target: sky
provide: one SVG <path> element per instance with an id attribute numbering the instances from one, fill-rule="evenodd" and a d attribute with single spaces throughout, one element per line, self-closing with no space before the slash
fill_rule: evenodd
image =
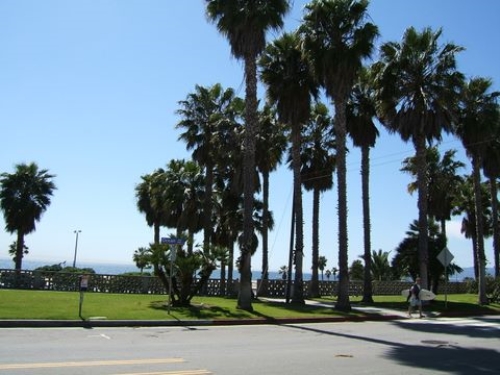
<path id="1" fill-rule="evenodd" d="M 152 242 L 154 233 L 136 207 L 135 188 L 142 176 L 166 165 L 171 159 L 190 159 L 190 153 L 179 139 L 177 104 L 195 89 L 195 85 L 208 86 L 218 83 L 244 97 L 243 63 L 231 56 L 228 43 L 206 19 L 204 0 L 167 1 L 163 0 L 0 0 L 0 172 L 13 173 L 15 164 L 34 162 L 56 176 L 54 180 L 57 187 L 49 207 L 32 233 L 25 238 L 30 253 L 24 259 L 72 264 L 75 250 L 75 230 L 79 230 L 77 262 L 132 264 L 133 251 Z M 388 41 L 399 41 L 407 27 L 443 29 L 442 43 L 451 42 L 467 48 L 457 56 L 458 67 L 468 78 L 476 76 L 490 77 L 499 91 L 500 31 L 500 3 L 496 0 L 372 0 L 369 9 L 371 19 L 380 29 L 377 47 Z M 390 259 L 412 221 L 418 219 L 417 196 L 406 193 L 411 176 L 400 172 L 402 159 L 414 155 L 414 147 L 379 127 L 381 135 L 371 153 L 371 192 L 372 249 L 391 252 Z M 272 272 L 288 263 L 292 184 L 292 173 L 285 166 L 271 176 L 270 207 L 274 214 L 275 226 L 269 237 L 269 261 Z M 349 264 L 363 254 L 360 160 L 360 151 L 348 143 L 348 216 Z M 328 258 L 327 268 L 336 267 L 338 260 L 336 181 L 334 189 L 323 194 L 320 215 L 320 254 Z M 454 217 L 447 227 L 449 238 L 448 247 L 460 267 L 472 267 L 472 244 L 460 232 L 461 217 Z M 311 268 L 311 193 L 304 192 L 304 272 Z M 291 11 L 285 20 L 285 31 L 295 30 L 302 17 L 305 0 L 295 0 Z M 8 258 L 8 249 L 15 236 L 4 231 L 5 223 L 0 216 L 0 258 Z M 456 149 L 460 160 L 470 165 L 457 138 L 445 137 L 439 147 L 442 153 L 449 149 Z M 262 255 L 260 248 L 252 259 L 252 270 L 261 270 Z M 491 266 L 493 259 L 491 241 L 486 241 L 486 251 Z M 268 42 L 279 36 L 279 31 L 267 35 Z M 163 228 L 160 235 L 167 236 L 173 231 Z M 265 97 L 264 88 L 259 86 L 259 97 Z"/>

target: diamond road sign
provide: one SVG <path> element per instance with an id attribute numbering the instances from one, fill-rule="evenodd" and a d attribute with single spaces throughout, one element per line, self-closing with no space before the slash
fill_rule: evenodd
<path id="1" fill-rule="evenodd" d="M 441 263 L 444 267 L 447 267 L 451 262 L 454 258 L 453 254 L 445 247 L 438 255 L 437 258 Z"/>
<path id="2" fill-rule="evenodd" d="M 183 245 L 185 241 L 184 239 L 180 238 L 169 238 L 163 237 L 161 238 L 161 242 L 162 244 L 177 245 Z"/>

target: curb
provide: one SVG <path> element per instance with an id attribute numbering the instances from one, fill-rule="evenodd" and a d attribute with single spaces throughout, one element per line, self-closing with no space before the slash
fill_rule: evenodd
<path id="1" fill-rule="evenodd" d="M 169 320 L 165 321 L 153 320 L 70 320 L 0 320 L 0 328 L 88 328 L 111 327 L 169 327 L 204 326 L 225 326 L 248 325 L 272 325 L 295 324 L 325 323 L 344 322 L 385 321 L 405 319 L 398 315 L 372 315 L 370 316 L 354 316 L 323 318 L 300 318 L 278 319 L 249 319 L 205 320 Z"/>

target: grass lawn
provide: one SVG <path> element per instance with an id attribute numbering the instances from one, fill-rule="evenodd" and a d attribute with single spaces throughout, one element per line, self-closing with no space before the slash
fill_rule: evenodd
<path id="1" fill-rule="evenodd" d="M 187 308 L 172 307 L 168 312 L 167 303 L 167 296 L 158 295 L 109 294 L 101 293 L 85 293 L 82 308 L 82 316 L 87 319 L 91 317 L 104 317 L 109 320 L 187 320 L 260 319 L 318 318 L 344 316 L 361 316 L 364 314 L 354 311 L 347 314 L 335 310 L 331 307 L 289 304 L 259 300 L 253 302 L 253 312 L 236 309 L 236 299 L 216 297 L 197 297 L 193 299 L 191 307 Z M 33 291 L 27 290 L 9 290 L 1 289 L 0 294 L 0 319 L 78 320 L 80 295 L 76 292 Z M 425 310 L 439 311 L 443 313 L 457 311 L 473 314 L 480 313 L 500 313 L 500 304 L 493 304 L 485 307 L 477 306 L 476 301 L 477 297 L 473 295 L 449 295 L 446 307 L 443 296 L 438 296 L 437 300 L 430 305 L 425 307 Z M 405 311 L 407 307 L 406 301 L 400 296 L 375 296 L 373 306 Z M 334 298 L 323 298 L 318 301 L 334 305 Z M 360 304 L 360 297 L 353 297 L 351 301 L 353 305 Z"/>

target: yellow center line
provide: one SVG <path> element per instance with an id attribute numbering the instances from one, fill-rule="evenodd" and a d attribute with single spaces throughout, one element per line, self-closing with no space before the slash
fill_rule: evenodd
<path id="1" fill-rule="evenodd" d="M 89 361 L 69 362 L 58 362 L 36 363 L 3 364 L 0 364 L 0 370 L 27 369 L 52 368 L 86 367 L 107 366 L 134 365 L 155 364 L 178 363 L 186 362 L 181 358 L 165 358 L 163 359 L 148 359 L 126 360 Z"/>

